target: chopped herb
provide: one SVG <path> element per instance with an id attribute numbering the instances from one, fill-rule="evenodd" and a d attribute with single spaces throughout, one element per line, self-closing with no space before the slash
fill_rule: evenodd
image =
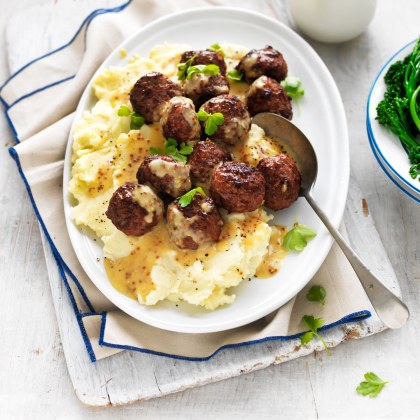
<path id="1" fill-rule="evenodd" d="M 300 338 L 302 344 L 306 344 L 313 340 L 314 335 L 320 340 L 324 347 L 329 357 L 331 353 L 327 346 L 325 342 L 319 334 L 318 329 L 324 325 L 324 320 L 321 318 L 315 318 L 311 315 L 303 315 L 302 321 L 306 326 L 309 330 L 309 331 L 301 335 Z"/>
<path id="2" fill-rule="evenodd" d="M 244 74 L 241 72 L 235 69 L 233 69 L 227 73 L 227 77 L 231 80 L 237 82 L 242 82 Z"/>
<path id="3" fill-rule="evenodd" d="M 150 155 L 163 154 L 171 157 L 186 164 L 187 160 L 186 156 L 190 155 L 193 150 L 193 146 L 187 144 L 183 142 L 179 146 L 177 141 L 172 138 L 168 138 L 164 143 L 164 150 L 158 147 L 150 147 L 149 151 Z"/>
<path id="4" fill-rule="evenodd" d="M 137 130 L 141 128 L 145 123 L 144 117 L 135 112 L 131 111 L 129 107 L 125 105 L 121 105 L 119 109 L 118 110 L 117 115 L 121 117 L 131 117 L 130 125 L 130 129 L 133 130 Z"/>
<path id="5" fill-rule="evenodd" d="M 205 197 L 206 195 L 202 188 L 201 187 L 197 187 L 197 188 L 191 190 L 177 199 L 181 207 L 185 207 L 189 205 L 192 201 L 196 193 L 199 193 Z"/>
<path id="6" fill-rule="evenodd" d="M 325 301 L 326 293 L 325 289 L 321 286 L 319 286 L 315 285 L 310 288 L 306 296 L 307 300 L 314 302 L 319 302 L 323 305 L 325 305 Z"/>
<path id="7" fill-rule="evenodd" d="M 372 398 L 376 397 L 380 393 L 383 388 L 388 382 L 384 381 L 380 378 L 373 372 L 369 372 L 364 375 L 365 381 L 363 381 L 357 386 L 356 391 L 359 395 L 368 396 Z"/>
<path id="8" fill-rule="evenodd" d="M 285 236 L 283 240 L 283 244 L 287 249 L 295 251 L 300 252 L 306 247 L 308 241 L 316 236 L 316 232 L 312 229 L 304 225 L 300 224 L 296 222 L 293 227 Z"/>
<path id="9" fill-rule="evenodd" d="M 195 55 L 190 58 L 190 59 L 183 63 L 179 63 L 178 66 L 178 72 L 177 74 L 178 80 L 185 80 L 187 76 L 187 72 L 189 68 L 194 60 L 196 56 L 197 55 Z"/>
<path id="10" fill-rule="evenodd" d="M 198 73 L 202 73 L 206 75 L 212 75 L 220 73 L 220 67 L 214 64 L 209 64 L 207 65 L 200 65 L 190 66 L 187 70 L 187 75 L 185 79 L 190 80 L 194 74 Z"/>
<path id="11" fill-rule="evenodd" d="M 207 49 L 218 52 L 223 56 L 225 56 L 225 53 L 219 43 L 215 43 L 213 44 Z"/>
<path id="12" fill-rule="evenodd" d="M 212 114 L 207 113 L 207 112 L 202 109 L 200 109 L 197 113 L 197 117 L 201 122 L 205 122 L 205 133 L 209 136 L 213 135 L 217 130 L 219 126 L 221 126 L 224 122 L 224 118 L 223 114 L 219 112 Z"/>
<path id="13" fill-rule="evenodd" d="M 294 76 L 288 76 L 279 84 L 285 89 L 287 93 L 293 100 L 298 101 L 304 94 L 304 90 L 301 86 L 301 80 L 298 78 Z"/>

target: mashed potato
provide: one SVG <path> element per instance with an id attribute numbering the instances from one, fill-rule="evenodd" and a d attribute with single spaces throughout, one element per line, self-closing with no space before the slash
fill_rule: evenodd
<path id="1" fill-rule="evenodd" d="M 270 218 L 263 209 L 243 214 L 222 214 L 224 225 L 221 240 L 215 244 L 193 251 L 180 250 L 170 242 L 164 221 L 160 222 L 151 232 L 141 237 L 130 237 L 119 231 L 105 215 L 109 201 L 115 189 L 127 182 L 136 182 L 136 172 L 142 160 L 149 155 L 149 147 L 162 147 L 164 141 L 159 124 L 145 125 L 139 130 L 130 130 L 130 118 L 117 116 L 120 105 L 129 105 L 129 92 L 137 79 L 148 72 L 159 71 L 176 81 L 177 64 L 182 53 L 191 48 L 187 45 L 171 45 L 165 44 L 153 48 L 149 58 L 133 56 L 125 66 L 105 69 L 98 75 L 93 84 L 94 93 L 98 101 L 90 111 L 86 111 L 73 130 L 72 176 L 69 187 L 76 203 L 72 209 L 72 218 L 76 224 L 93 230 L 103 243 L 105 269 L 112 284 L 123 293 L 137 299 L 141 304 L 152 305 L 163 300 L 177 301 L 181 300 L 213 310 L 219 306 L 232 302 L 236 297 L 227 290 L 239 284 L 242 280 L 252 278 L 265 260 L 269 259 L 270 241 L 276 228 L 268 225 Z M 264 137 L 263 129 L 253 125 L 244 146 L 230 150 L 236 158 L 255 166 L 262 157 L 279 153 L 278 147 Z M 248 50 L 241 47 L 223 44 L 228 68 L 232 68 Z M 239 83 L 230 91 L 243 98 L 248 85 Z"/>

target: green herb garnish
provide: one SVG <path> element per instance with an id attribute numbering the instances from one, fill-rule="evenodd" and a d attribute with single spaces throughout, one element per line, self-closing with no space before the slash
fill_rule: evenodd
<path id="1" fill-rule="evenodd" d="M 219 43 L 215 43 L 213 44 L 207 49 L 218 52 L 223 56 L 225 56 L 225 53 Z"/>
<path id="2" fill-rule="evenodd" d="M 325 301 L 326 293 L 325 289 L 321 286 L 319 286 L 315 285 L 310 288 L 306 296 L 307 300 L 310 301 L 315 302 L 319 302 L 323 305 L 325 305 Z"/>
<path id="3" fill-rule="evenodd" d="M 372 398 L 376 397 L 380 393 L 383 388 L 388 382 L 384 381 L 380 378 L 373 372 L 369 372 L 364 375 L 365 381 L 363 381 L 357 386 L 356 391 L 359 395 L 368 396 Z"/>
<path id="4" fill-rule="evenodd" d="M 325 342 L 319 334 L 318 329 L 324 325 L 324 320 L 321 318 L 315 318 L 310 315 L 303 315 L 302 322 L 308 327 L 309 331 L 301 335 L 300 338 L 302 344 L 306 344 L 313 340 L 314 335 L 320 340 L 326 350 L 328 357 L 331 353 L 327 346 Z"/>
<path id="5" fill-rule="evenodd" d="M 231 80 L 237 82 L 242 82 L 244 74 L 241 72 L 235 69 L 233 69 L 227 73 L 227 77 Z"/>
<path id="6" fill-rule="evenodd" d="M 186 156 L 191 154 L 193 150 L 193 146 L 187 144 L 183 142 L 179 145 L 177 141 L 172 138 L 168 138 L 164 143 L 164 150 L 158 147 L 150 147 L 149 152 L 152 156 L 157 154 L 162 155 L 164 154 L 184 163 L 188 162 Z"/>
<path id="7" fill-rule="evenodd" d="M 219 112 L 212 114 L 207 113 L 207 112 L 202 109 L 200 109 L 197 113 L 197 117 L 201 122 L 205 122 L 205 130 L 204 128 L 205 133 L 209 136 L 213 135 L 217 130 L 219 126 L 221 126 L 224 122 L 224 118 L 223 114 Z"/>
<path id="8" fill-rule="evenodd" d="M 190 80 L 194 74 L 198 73 L 202 73 L 209 76 L 212 75 L 220 73 L 220 67 L 214 64 L 209 64 L 207 65 L 199 65 L 189 66 L 187 70 L 187 74 L 186 79 Z"/>
<path id="9" fill-rule="evenodd" d="M 125 105 L 121 105 L 119 109 L 118 110 L 117 115 L 121 117 L 131 117 L 130 125 L 130 129 L 133 130 L 139 130 L 145 123 L 144 117 L 139 114 L 135 112 L 132 112 L 129 107 Z"/>
<path id="10" fill-rule="evenodd" d="M 294 76 L 287 76 L 280 84 L 286 91 L 286 92 L 293 100 L 298 101 L 304 94 L 304 90 L 301 86 L 301 80 L 298 78 Z"/>
<path id="11" fill-rule="evenodd" d="M 300 224 L 296 222 L 293 227 L 285 236 L 283 240 L 283 244 L 287 249 L 295 251 L 300 252 L 306 247 L 308 241 L 316 236 L 316 232 L 312 229 L 304 225 Z"/>
<path id="12" fill-rule="evenodd" d="M 191 190 L 180 197 L 179 196 L 178 201 L 181 207 L 185 207 L 189 205 L 192 201 L 196 193 L 199 193 L 205 197 L 206 195 L 202 188 L 201 187 L 197 187 L 197 188 Z"/>
<path id="13" fill-rule="evenodd" d="M 178 80 L 185 80 L 187 77 L 187 72 L 189 68 L 194 60 L 196 56 L 197 55 L 193 55 L 190 59 L 183 63 L 179 63 L 178 66 L 178 72 L 177 74 Z"/>

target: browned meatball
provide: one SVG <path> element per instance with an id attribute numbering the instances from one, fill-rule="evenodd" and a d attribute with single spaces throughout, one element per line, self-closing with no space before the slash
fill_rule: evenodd
<path id="1" fill-rule="evenodd" d="M 171 241 L 176 244 L 179 248 L 186 249 L 196 249 L 201 245 L 217 241 L 220 235 L 223 223 L 217 208 L 212 198 L 203 196 L 199 193 L 196 193 L 191 203 L 185 207 L 181 207 L 176 200 L 168 206 L 167 213 L 167 226 Z"/>
<path id="2" fill-rule="evenodd" d="M 166 194 L 174 198 L 184 194 L 191 189 L 190 171 L 189 167 L 185 164 L 165 155 L 152 155 L 145 158 L 138 170 L 137 175 L 137 179 L 139 183 L 145 184 L 149 185 L 164 196 Z"/>
<path id="3" fill-rule="evenodd" d="M 247 104 L 251 117 L 262 112 L 271 112 L 282 116 L 290 120 L 291 120 L 293 115 L 291 101 L 283 87 L 275 80 L 266 76 L 261 76 L 251 84 L 250 88 L 247 95 Z"/>
<path id="4" fill-rule="evenodd" d="M 225 151 L 208 138 L 207 140 L 198 142 L 194 147 L 193 151 L 188 160 L 193 181 L 199 184 L 205 184 L 209 183 L 215 169 L 219 164 L 233 160 L 232 159 L 231 154 Z"/>
<path id="5" fill-rule="evenodd" d="M 201 108 L 209 114 L 222 113 L 224 117 L 224 122 L 211 137 L 217 139 L 218 139 L 227 144 L 233 145 L 239 143 L 246 135 L 250 129 L 251 121 L 249 112 L 245 104 L 241 102 L 237 96 L 229 94 L 227 95 L 221 95 L 213 98 L 204 103 Z M 203 126 L 206 123 L 202 122 Z"/>
<path id="6" fill-rule="evenodd" d="M 162 111 L 162 106 L 166 101 L 175 96 L 181 96 L 182 94 L 181 88 L 161 73 L 156 72 L 154 73 L 149 73 L 140 78 L 135 84 L 130 93 L 130 100 L 133 107 L 134 111 L 144 117 L 147 123 L 153 123 L 159 121 Z"/>
<path id="7" fill-rule="evenodd" d="M 217 205 L 221 206 L 230 212 L 248 212 L 253 211 L 262 205 L 265 193 L 265 180 L 261 173 L 257 169 L 242 162 L 229 162 L 220 166 L 215 171 L 211 182 L 210 193 Z"/>
<path id="8" fill-rule="evenodd" d="M 194 61 L 193 59 L 192 65 L 201 65 L 214 64 L 218 66 L 220 70 L 220 72 L 224 77 L 226 74 L 226 64 L 223 55 L 219 52 L 211 50 L 201 50 L 199 51 L 188 51 L 184 52 L 180 60 L 180 63 L 183 63 L 195 56 Z"/>
<path id="9" fill-rule="evenodd" d="M 194 104 L 191 99 L 180 96 L 176 96 L 167 101 L 164 107 L 163 114 L 160 122 L 165 138 L 175 138 L 179 143 L 201 138 L 200 137 L 201 131 L 201 126 L 196 113 Z"/>
<path id="10" fill-rule="evenodd" d="M 229 85 L 225 77 L 220 74 L 210 75 L 210 76 L 203 73 L 194 73 L 190 80 L 185 80 L 184 88 L 184 92 L 186 96 L 192 99 L 197 108 L 201 106 L 205 102 L 211 98 L 220 95 L 229 93 Z"/>
<path id="11" fill-rule="evenodd" d="M 128 235 L 137 236 L 141 236 L 152 230 L 155 225 L 161 220 L 164 209 L 162 201 L 157 196 L 149 186 L 131 183 L 127 183 L 118 188 L 111 197 L 106 215 L 118 229 Z"/>
<path id="12" fill-rule="evenodd" d="M 288 155 L 282 154 L 277 155 L 265 158 L 260 161 L 257 167 L 260 170 L 264 177 L 266 182 L 265 205 L 272 210 L 278 210 L 286 208 L 296 201 L 299 195 L 301 184 L 301 176 L 295 163 Z"/>
<path id="13" fill-rule="evenodd" d="M 265 48 L 258 50 L 254 49 L 250 51 L 244 56 L 236 67 L 236 69 L 244 73 L 246 83 L 251 83 L 262 75 L 266 75 L 280 82 L 287 76 L 288 70 L 287 64 L 280 52 L 270 46 L 266 46 Z"/>

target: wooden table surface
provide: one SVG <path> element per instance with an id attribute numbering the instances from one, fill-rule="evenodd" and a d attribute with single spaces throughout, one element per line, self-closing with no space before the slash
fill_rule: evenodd
<path id="1" fill-rule="evenodd" d="M 1 163 L 0 168 L 0 224 L 1 228 L 0 273 L 0 419 L 99 418 L 181 419 L 185 418 L 302 419 L 418 419 L 420 406 L 418 385 L 420 334 L 420 206 L 401 193 L 388 179 L 376 162 L 369 148 L 365 127 L 365 103 L 371 83 L 384 62 L 403 45 L 419 35 L 420 4 L 418 0 L 381 0 L 378 5 L 375 17 L 367 31 L 354 41 L 339 45 L 327 45 L 308 40 L 328 66 L 341 92 L 348 119 L 351 148 L 352 169 L 360 185 L 401 285 L 403 296 L 411 311 L 411 319 L 402 330 L 384 332 L 362 340 L 354 340 L 335 348 L 331 357 L 326 358 L 324 354 L 316 354 L 228 380 L 139 404 L 116 408 L 94 409 L 83 406 L 76 398 L 68 375 L 53 307 L 37 221 L 13 161 L 8 157 L 7 148 L 14 143 L 4 115 L 0 116 Z M 12 2 L 3 1 L 0 17 L 0 83 L 9 74 L 3 29 L 13 15 L 24 8 L 38 4 L 40 0 L 20 0 Z M 366 371 L 373 371 L 390 382 L 377 399 L 362 398 L 355 393 L 355 388 Z M 82 8 L 87 6 L 79 0 L 45 0 L 60 9 L 60 5 L 74 3 Z M 245 2 L 214 1 L 214 4 L 236 4 Z M 66 20 L 65 14 L 58 19 Z"/>

